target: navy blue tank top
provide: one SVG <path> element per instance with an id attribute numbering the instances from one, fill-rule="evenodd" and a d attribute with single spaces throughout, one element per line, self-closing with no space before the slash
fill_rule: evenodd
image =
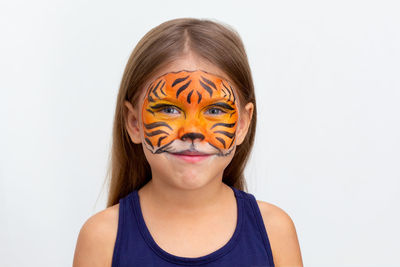
<path id="1" fill-rule="evenodd" d="M 112 262 L 112 267 L 145 267 L 149 266 L 153 267 L 176 266 L 200 266 L 259 267 L 267 267 L 274 266 L 269 240 L 258 205 L 254 196 L 250 194 L 230 186 L 234 192 L 237 205 L 237 223 L 234 233 L 229 241 L 225 245 L 213 252 L 207 255 L 193 258 L 176 256 L 165 251 L 155 242 L 146 226 L 141 209 L 137 190 L 132 191 L 131 193 L 119 201 L 119 218 L 117 235 L 114 250 Z"/>

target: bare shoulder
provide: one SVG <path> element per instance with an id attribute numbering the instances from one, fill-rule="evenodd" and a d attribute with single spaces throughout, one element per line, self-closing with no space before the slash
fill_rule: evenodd
<path id="1" fill-rule="evenodd" d="M 119 204 L 110 207 L 93 215 L 86 221 L 80 230 L 76 246 L 73 264 L 73 267 L 81 267 L 85 266 L 96 267 L 111 267 L 113 253 L 118 227 Z"/>
<path id="2" fill-rule="evenodd" d="M 257 201 L 268 235 L 274 260 L 275 266 L 291 266 L 295 267 L 299 266 L 303 266 L 300 248 L 296 231 L 295 226 L 290 216 L 283 210 L 277 206 L 264 201 L 257 200 Z"/>

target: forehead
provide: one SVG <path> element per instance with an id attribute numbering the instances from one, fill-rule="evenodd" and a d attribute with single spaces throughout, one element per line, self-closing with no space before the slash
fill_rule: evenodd
<path id="1" fill-rule="evenodd" d="M 184 103 L 193 104 L 203 102 L 203 103 L 211 99 L 224 99 L 231 102 L 234 105 L 236 101 L 236 94 L 235 90 L 229 81 L 222 76 L 202 70 L 189 71 L 185 70 L 181 70 L 181 71 L 165 73 L 159 76 L 150 83 L 143 98 L 147 102 L 152 102 L 164 99 L 175 100 Z"/>
<path id="2" fill-rule="evenodd" d="M 176 71 L 172 71 L 166 72 L 154 79 L 153 81 L 155 81 L 160 78 L 169 79 L 173 79 L 177 77 L 185 76 L 189 76 L 193 79 L 198 79 L 202 77 L 200 76 L 207 77 L 208 77 L 212 79 L 221 80 L 227 80 L 229 79 L 223 77 L 223 75 L 221 75 L 211 72 L 200 69 L 195 70 L 191 70 L 181 69 L 183 70 Z"/>

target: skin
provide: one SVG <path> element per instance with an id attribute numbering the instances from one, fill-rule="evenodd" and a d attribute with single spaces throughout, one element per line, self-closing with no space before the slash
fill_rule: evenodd
<path id="1" fill-rule="evenodd" d="M 187 163 L 172 157 L 169 153 L 154 154 L 149 150 L 144 148 L 145 155 L 151 167 L 152 179 L 138 191 L 144 220 L 153 238 L 160 247 L 171 254 L 184 257 L 198 257 L 211 253 L 227 243 L 235 230 L 237 216 L 235 196 L 230 188 L 222 182 L 223 171 L 232 159 L 237 146 L 242 143 L 247 133 L 253 112 L 253 103 L 247 103 L 242 110 L 238 102 L 239 116 L 236 131 L 236 142 L 234 151 L 226 156 L 211 156 L 212 164 L 207 161 L 195 163 Z M 73 266 L 78 267 L 89 266 L 96 267 L 105 266 L 110 267 L 117 233 L 119 203 L 94 215 L 87 220 L 80 231 L 76 247 Z M 257 200 L 261 212 L 271 245 L 275 266 L 303 266 L 296 230 L 290 216 L 277 206 L 263 201 Z M 214 66 L 190 53 L 186 53 L 183 57 L 161 71 L 154 78 L 168 72 L 184 70 L 204 70 L 229 80 L 227 76 Z M 126 128 L 132 141 L 137 144 L 143 144 L 144 140 L 141 109 L 146 91 L 143 88 L 139 104 L 134 107 L 129 103 L 125 103 L 126 108 L 127 122 Z M 144 88 L 148 88 L 150 81 Z"/>
<path id="2" fill-rule="evenodd" d="M 189 71 L 184 70 L 177 72 L 169 72 L 156 79 L 149 87 L 146 93 L 142 107 L 142 123 L 145 129 L 144 142 L 145 147 L 153 153 L 177 153 L 187 150 L 224 156 L 232 152 L 234 145 L 238 115 L 238 110 L 235 91 L 227 80 L 203 70 Z"/>

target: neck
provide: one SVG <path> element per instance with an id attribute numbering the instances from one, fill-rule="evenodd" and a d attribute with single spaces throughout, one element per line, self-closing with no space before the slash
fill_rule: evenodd
<path id="1" fill-rule="evenodd" d="M 157 179 L 157 177 L 154 177 L 140 190 L 141 196 L 149 196 L 148 201 L 150 202 L 160 210 L 169 214 L 181 215 L 185 216 L 197 214 L 202 214 L 208 211 L 214 211 L 220 207 L 222 201 L 227 198 L 227 192 L 232 191 L 227 185 L 222 182 L 222 177 L 219 179 L 214 179 L 209 183 L 203 186 L 192 189 L 189 189 L 175 186 L 165 182 L 161 179 Z"/>

